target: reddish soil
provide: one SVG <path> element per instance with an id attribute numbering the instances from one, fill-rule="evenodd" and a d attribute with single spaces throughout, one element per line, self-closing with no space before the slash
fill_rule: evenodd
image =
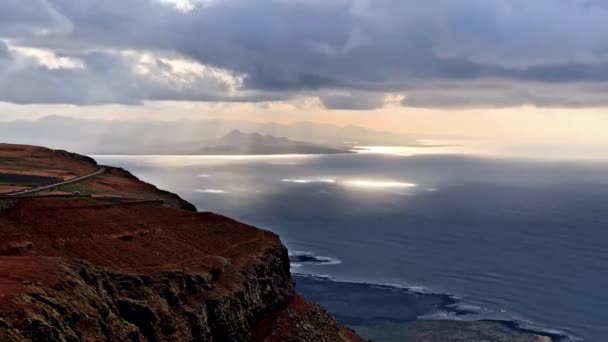
<path id="1" fill-rule="evenodd" d="M 153 200 L 162 200 L 178 208 L 194 210 L 192 206 L 174 194 L 159 189 L 155 186 L 141 181 L 127 171 L 123 169 L 108 167 L 105 173 L 90 178 L 77 183 L 82 192 L 97 196 L 106 196 L 130 198 Z"/>
<path id="2" fill-rule="evenodd" d="M 61 260 L 81 259 L 114 272 L 150 275 L 181 269 L 196 273 L 213 274 L 221 286 L 218 290 L 234 289 L 239 285 L 238 274 L 226 271 L 228 264 L 230 269 L 244 268 L 261 257 L 270 249 L 282 249 L 280 242 L 276 235 L 212 213 L 195 213 L 177 209 L 157 201 L 153 202 L 126 201 L 92 199 L 50 198 L 31 198 L 20 200 L 0 214 L 0 295 L 28 291 L 37 286 L 52 287 L 60 280 L 55 265 Z"/>
<path id="3" fill-rule="evenodd" d="M 41 176 L 45 176 L 61 178 L 65 180 L 90 173 L 96 171 L 96 166 L 79 159 L 68 157 L 65 152 L 50 149 L 41 147 L 21 145 L 4 144 L 0 144 L 0 173 L 15 174 L 23 174 Z"/>
<path id="4" fill-rule="evenodd" d="M 92 269 L 126 277 L 145 277 L 149 283 L 164 283 L 170 281 L 167 274 L 184 274 L 188 277 L 201 277 L 204 291 L 193 298 L 202 303 L 232 300 L 243 297 L 245 303 L 254 299 L 246 299 L 251 288 L 272 289 L 267 300 L 257 301 L 259 318 L 252 320 L 262 322 L 248 328 L 257 341 L 360 341 L 354 333 L 340 326 L 320 308 L 295 295 L 289 275 L 289 263 L 286 251 L 275 234 L 211 213 L 198 213 L 181 210 L 158 201 L 139 201 L 116 198 L 109 199 L 45 197 L 13 200 L 0 214 L 0 323 L 3 318 L 15 322 L 14 326 L 27 330 L 33 317 L 43 317 L 55 315 L 46 306 L 32 305 L 30 297 L 36 299 L 44 298 L 55 306 L 77 305 L 79 315 L 86 314 L 93 310 L 85 303 L 101 301 L 96 297 L 80 301 L 74 297 L 91 291 L 83 289 L 75 293 L 56 290 L 69 288 L 82 281 L 73 274 L 75 268 L 81 272 L 100 272 L 79 268 L 80 259 L 90 263 Z M 188 330 L 180 327 L 180 316 L 176 315 L 174 332 L 166 340 L 189 340 L 187 336 L 177 334 Z M 100 338 L 95 329 L 78 326 L 80 333 Z M 154 312 L 157 299 L 151 299 L 147 311 Z M 263 315 L 267 304 L 275 308 L 270 315 Z M 221 324 L 229 325 L 245 318 L 233 318 Z M 125 334 L 130 333 L 123 325 L 114 329 Z M 148 290 L 140 289 L 134 297 L 140 297 Z M 146 340 L 163 339 L 155 335 Z M 52 324 L 44 321 L 35 326 Z M 259 281 L 270 282 L 260 286 Z"/>
<path id="5" fill-rule="evenodd" d="M 96 265 L 122 272 L 153 273 L 162 270 L 186 267 L 208 271 L 221 267 L 224 262 L 239 266 L 262 253 L 269 247 L 281 246 L 278 237 L 272 233 L 255 228 L 215 214 L 190 212 L 176 209 L 157 201 L 145 202 L 125 200 L 118 204 L 115 200 L 59 198 L 30 198 L 21 200 L 0 215 L 0 255 L 35 255 L 84 259 Z"/>
<path id="6" fill-rule="evenodd" d="M 2 262 L 0 262 L 0 296 L 3 300 L 0 301 L 0 309 L 7 305 L 11 302 L 3 299 L 7 296 L 27 293 L 30 286 L 37 284 L 54 284 L 58 282 L 60 275 L 56 268 L 61 259 L 55 258 L 23 257 L 15 257 L 11 258 L 2 258 Z"/>
<path id="7" fill-rule="evenodd" d="M 16 186 L 4 186 L 0 185 L 0 194 L 14 192 L 23 190 L 27 189 L 26 187 Z"/>

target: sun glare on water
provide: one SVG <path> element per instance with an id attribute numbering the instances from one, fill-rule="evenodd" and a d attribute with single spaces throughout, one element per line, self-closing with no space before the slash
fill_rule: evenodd
<path id="1" fill-rule="evenodd" d="M 317 179 L 292 179 L 286 178 L 281 180 L 283 181 L 281 182 L 292 183 L 300 184 L 319 183 L 332 183 L 330 184 L 336 183 L 336 180 L 334 179 L 323 178 Z"/>
<path id="2" fill-rule="evenodd" d="M 344 184 L 350 186 L 363 188 L 378 189 L 401 188 L 411 188 L 419 186 L 413 183 L 400 182 L 392 181 L 387 181 L 365 180 L 352 180 L 350 181 L 345 181 Z"/>
<path id="3" fill-rule="evenodd" d="M 334 184 L 352 188 L 385 190 L 392 189 L 400 189 L 413 188 L 418 186 L 417 184 L 413 183 L 390 180 L 364 179 L 352 179 L 340 180 L 332 178 L 285 178 L 280 180 L 285 183 L 300 184 Z"/>
<path id="4" fill-rule="evenodd" d="M 227 192 L 227 191 L 219 189 L 198 189 L 194 191 L 199 193 L 214 194 L 226 194 Z"/>
<path id="5" fill-rule="evenodd" d="M 354 146 L 353 152 L 360 154 L 378 154 L 383 155 L 406 156 L 410 156 L 434 154 L 448 154 L 457 152 L 456 146 L 436 146 L 430 145 L 428 146 Z"/>

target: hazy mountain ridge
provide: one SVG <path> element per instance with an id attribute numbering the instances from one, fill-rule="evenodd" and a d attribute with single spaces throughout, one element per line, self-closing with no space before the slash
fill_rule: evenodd
<path id="1" fill-rule="evenodd" d="M 304 142 L 288 139 L 284 137 L 278 137 L 256 133 L 245 133 L 238 130 L 233 130 L 215 142 L 206 147 L 201 150 L 201 154 L 328 154 L 349 153 L 349 149 L 342 149 L 326 147 Z"/>
<path id="2" fill-rule="evenodd" d="M 282 137 L 299 142 L 338 149 L 348 149 L 346 142 L 362 145 L 421 145 L 416 140 L 407 135 L 370 130 L 355 126 L 340 126 L 307 122 L 300 122 L 292 124 L 268 123 L 260 123 L 242 120 L 185 120 L 171 121 L 149 120 L 104 120 L 82 119 L 54 115 L 31 121 L 21 120 L 0 123 L 0 134 L 5 142 L 45 145 L 55 148 L 67 149 L 89 154 L 197 154 L 206 146 L 215 146 L 217 140 L 234 130 L 238 130 L 244 133 L 256 133 L 278 137 Z"/>

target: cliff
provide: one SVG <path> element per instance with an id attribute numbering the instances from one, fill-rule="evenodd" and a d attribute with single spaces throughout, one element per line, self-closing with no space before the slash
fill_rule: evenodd
<path id="1" fill-rule="evenodd" d="M 107 167 L 103 173 L 78 182 L 41 192 L 32 197 L 1 197 L 0 202 L 0 341 L 341 341 L 362 341 L 353 332 L 341 326 L 320 307 L 301 298 L 294 290 L 287 251 L 275 234 L 211 213 L 197 213 L 192 205 L 175 196 L 140 181 L 124 170 Z M 0 166 L 9 173 L 30 174 L 58 173 L 63 163 L 90 171 L 98 167 L 89 159 L 63 152 L 37 148 L 3 145 L 0 149 Z M 45 154 L 46 158 L 35 158 L 35 168 L 23 162 L 16 151 L 21 149 L 27 155 Z M 2 149 L 12 151 L 12 158 L 2 158 Z M 52 161 L 53 169 L 46 170 L 44 160 Z M 70 195 L 71 191 L 79 191 L 79 196 Z"/>

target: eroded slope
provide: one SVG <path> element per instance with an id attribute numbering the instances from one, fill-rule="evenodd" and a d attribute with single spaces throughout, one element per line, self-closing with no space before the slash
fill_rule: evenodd
<path id="1" fill-rule="evenodd" d="M 187 212 L 156 201 L 122 201 L 97 199 L 30 198 L 18 200 L 0 213 L 0 340 L 27 340 L 46 335 L 52 341 L 72 340 L 151 341 L 234 341 L 265 340 L 269 337 L 297 334 L 299 341 L 318 341 L 317 336 L 325 336 L 327 341 L 358 340 L 355 335 L 340 326 L 318 307 L 297 297 L 290 275 L 287 252 L 276 235 L 215 214 Z M 309 325 L 315 333 L 283 328 L 285 315 L 301 324 Z M 293 310 L 294 301 L 305 303 L 311 308 L 298 312 Z M 271 329 L 260 330 L 261 324 Z"/>

